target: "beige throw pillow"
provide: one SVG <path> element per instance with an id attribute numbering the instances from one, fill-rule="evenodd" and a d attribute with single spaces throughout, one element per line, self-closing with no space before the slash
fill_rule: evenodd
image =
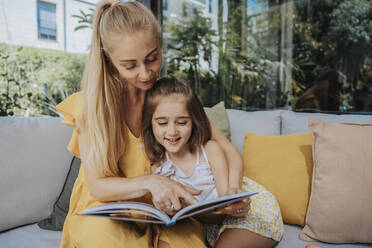
<path id="1" fill-rule="evenodd" d="M 311 130 L 313 138 L 313 159 L 314 163 L 311 194 L 308 207 L 305 226 L 300 234 L 300 238 L 306 241 L 317 240 L 332 243 L 372 243 L 372 125 L 364 124 L 358 124 L 326 123 L 317 119 L 309 119 L 309 129 Z"/>
<path id="2" fill-rule="evenodd" d="M 230 126 L 228 116 L 223 101 L 222 101 L 210 108 L 205 108 L 205 111 L 208 118 L 216 128 L 220 130 L 229 141 L 230 139 Z"/>

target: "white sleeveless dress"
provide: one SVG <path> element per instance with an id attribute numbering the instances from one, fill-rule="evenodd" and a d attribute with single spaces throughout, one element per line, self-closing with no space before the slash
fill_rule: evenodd
<path id="1" fill-rule="evenodd" d="M 246 229 L 266 237 L 271 238 L 276 241 L 280 241 L 283 235 L 284 231 L 283 223 L 279 205 L 274 196 L 261 185 L 243 175 L 242 186 L 242 191 L 258 191 L 256 195 L 251 197 L 251 207 L 247 215 L 243 217 L 235 217 L 229 216 L 220 224 L 206 224 L 206 237 L 209 245 L 213 247 L 219 236 L 225 229 L 232 228 L 237 228 Z M 196 164 L 191 174 L 188 177 L 169 157 L 166 152 L 166 160 L 155 170 L 155 174 L 166 176 L 184 185 L 203 190 L 201 194 L 194 197 L 199 201 L 206 200 L 218 197 L 213 175 L 204 147 L 202 145 L 197 152 Z M 200 162 L 200 149 L 204 157 L 205 162 Z"/>
<path id="2" fill-rule="evenodd" d="M 203 146 L 202 145 L 201 150 L 205 161 L 200 163 L 200 154 L 198 149 L 196 159 L 196 164 L 192 172 L 189 176 L 185 175 L 183 171 L 170 159 L 168 153 L 166 153 L 166 161 L 157 168 L 154 173 L 159 175 L 166 176 L 173 180 L 178 182 L 184 185 L 189 186 L 202 191 L 200 195 L 194 196 L 199 201 L 203 201 L 216 198 L 218 197 L 218 195 L 215 184 L 212 171 L 210 166 Z"/>

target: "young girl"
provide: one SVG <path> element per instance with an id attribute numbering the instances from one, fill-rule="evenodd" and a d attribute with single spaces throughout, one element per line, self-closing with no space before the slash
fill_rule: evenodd
<path id="1" fill-rule="evenodd" d="M 166 176 L 185 185 L 193 187 L 204 191 L 199 195 L 194 196 L 198 201 L 207 200 L 221 196 L 226 194 L 228 183 L 228 170 L 223 152 L 219 146 L 215 141 L 211 140 L 211 131 L 209 122 L 200 102 L 193 92 L 186 83 L 172 78 L 163 78 L 157 82 L 152 90 L 148 92 L 145 103 L 142 122 L 144 145 L 146 153 L 153 165 L 157 168 L 155 174 Z M 206 153 L 209 155 L 210 161 L 208 161 Z"/>
<path id="2" fill-rule="evenodd" d="M 222 150 L 216 141 L 211 140 L 211 131 L 209 122 L 201 103 L 196 95 L 186 82 L 172 78 L 162 78 L 147 92 L 142 119 L 142 134 L 144 142 L 145 151 L 153 167 L 154 174 L 167 177 L 182 184 L 203 191 L 194 197 L 199 201 L 207 200 L 227 194 L 228 186 L 228 167 Z M 207 238 L 210 245 L 221 247 L 228 245 L 232 247 L 269 247 L 274 245 L 275 241 L 279 241 L 283 233 L 283 225 L 279 207 L 274 197 L 260 185 L 247 178 L 243 178 L 243 189 L 255 190 L 259 192 L 258 196 L 252 198 L 251 210 L 242 217 L 238 218 L 231 216 L 227 216 L 222 224 L 206 224 Z M 230 239 L 229 244 L 217 242 L 219 236 L 227 229 L 245 229 L 257 234 L 270 238 L 266 244 L 256 243 L 251 239 L 249 244 L 245 243 L 242 235 L 237 235 L 235 240 Z M 180 206 L 174 206 L 172 202 L 168 202 L 169 211 L 179 210 Z"/>

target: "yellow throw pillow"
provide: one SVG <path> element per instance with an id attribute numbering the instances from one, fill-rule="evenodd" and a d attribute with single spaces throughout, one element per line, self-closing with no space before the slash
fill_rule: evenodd
<path id="1" fill-rule="evenodd" d="M 245 141 L 243 151 L 244 175 L 261 184 L 275 196 L 279 203 L 284 221 L 286 223 L 304 226 L 307 207 L 310 195 L 313 164 L 312 153 L 312 137 L 310 133 L 295 134 L 278 136 L 264 136 L 247 133 L 245 137 Z"/>

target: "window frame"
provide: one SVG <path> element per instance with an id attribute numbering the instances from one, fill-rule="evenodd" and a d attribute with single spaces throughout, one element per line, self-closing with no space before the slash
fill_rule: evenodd
<path id="1" fill-rule="evenodd" d="M 38 0 L 36 1 L 37 7 L 37 30 L 38 40 L 48 41 L 57 42 L 58 38 L 58 36 L 57 29 L 58 31 L 57 22 L 57 4 L 55 3 L 50 2 L 42 0 Z M 41 29 L 42 31 L 42 28 L 46 29 L 50 29 L 53 30 L 50 28 L 46 28 L 41 26 L 40 10 L 40 6 L 42 5 L 52 7 L 54 8 L 54 12 L 55 18 L 54 23 L 55 21 L 55 36 L 54 36 L 47 34 L 42 34 Z"/>

